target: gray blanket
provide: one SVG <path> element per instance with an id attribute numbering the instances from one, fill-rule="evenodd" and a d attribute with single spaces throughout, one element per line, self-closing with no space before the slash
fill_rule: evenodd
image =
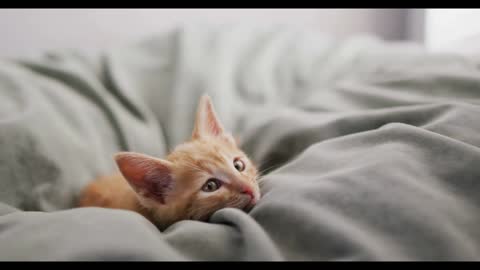
<path id="1" fill-rule="evenodd" d="M 469 57 L 429 53 L 411 44 L 389 43 L 369 37 L 335 40 L 317 33 L 285 28 L 211 27 L 182 27 L 129 46 L 117 46 L 98 55 L 56 51 L 37 59 L 7 60 L 0 62 L 0 260 L 478 260 L 480 255 L 480 61 Z M 112 153 L 126 150 L 161 156 L 190 136 L 196 104 L 203 92 L 210 95 L 222 120 L 240 139 L 245 150 L 264 172 L 261 201 L 249 214 L 235 209 L 221 209 L 207 222 L 181 221 L 161 232 L 140 215 L 129 211 L 92 208 L 72 208 L 80 190 L 95 177 L 115 171 Z"/>

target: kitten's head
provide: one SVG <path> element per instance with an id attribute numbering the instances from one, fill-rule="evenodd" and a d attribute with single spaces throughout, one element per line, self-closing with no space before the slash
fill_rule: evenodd
<path id="1" fill-rule="evenodd" d="M 164 160 L 141 154 L 128 152 L 119 153 L 114 157 L 121 173 L 136 193 L 142 205 L 151 211 L 159 222 L 168 225 L 181 219 L 206 220 L 217 210 L 227 207 L 239 208 L 247 210 L 254 206 L 260 198 L 260 192 L 257 180 L 258 172 L 254 165 L 245 154 L 241 151 L 232 135 L 225 131 L 216 114 L 210 98 L 205 95 L 201 98 L 197 111 L 195 123 L 191 140 L 178 146 Z"/>

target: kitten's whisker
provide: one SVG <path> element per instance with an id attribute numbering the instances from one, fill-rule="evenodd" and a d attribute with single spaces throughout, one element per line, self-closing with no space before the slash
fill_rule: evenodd
<path id="1" fill-rule="evenodd" d="M 276 157 L 274 156 L 270 156 L 269 158 L 258 162 L 259 166 L 258 167 L 260 168 L 268 164 L 276 159 Z"/>
<path id="2" fill-rule="evenodd" d="M 260 173 L 257 174 L 262 175 L 267 171 L 274 168 L 275 167 L 279 165 L 273 165 L 271 166 L 266 168 L 258 172 Z"/>
<path id="3" fill-rule="evenodd" d="M 259 175 L 258 175 L 254 177 L 253 180 L 254 182 L 261 183 L 263 181 L 263 177 Z"/>

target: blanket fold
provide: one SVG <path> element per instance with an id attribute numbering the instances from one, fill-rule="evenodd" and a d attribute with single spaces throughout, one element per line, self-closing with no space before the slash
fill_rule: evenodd
<path id="1" fill-rule="evenodd" d="M 385 42 L 368 36 L 339 41 L 317 33 L 286 28 L 214 27 L 186 26 L 132 45 L 108 50 L 97 56 L 87 56 L 77 52 L 54 52 L 39 59 L 0 62 L 0 260 L 478 260 L 480 256 L 480 78 L 479 61 L 473 57 L 428 52 L 414 44 Z M 111 155 L 119 151 L 135 151 L 160 157 L 190 136 L 197 101 L 204 92 L 210 95 L 225 126 L 239 137 L 243 148 L 264 173 L 261 182 L 263 198 L 249 214 L 235 209 L 221 209 L 207 222 L 181 221 L 162 232 L 138 214 L 122 210 L 75 208 L 75 201 L 81 189 L 96 177 L 116 171 Z"/>

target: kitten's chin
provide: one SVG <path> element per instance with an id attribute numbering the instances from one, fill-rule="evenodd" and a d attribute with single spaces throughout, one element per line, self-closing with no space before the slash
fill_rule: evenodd
<path id="1" fill-rule="evenodd" d="M 245 212 L 249 212 L 254 208 L 256 204 L 254 203 L 248 203 L 247 205 L 243 207 L 243 209 Z"/>
<path id="2" fill-rule="evenodd" d="M 248 201 L 244 207 L 242 209 L 247 212 L 251 211 L 256 205 L 258 201 L 254 198 L 252 198 L 252 199 Z"/>

